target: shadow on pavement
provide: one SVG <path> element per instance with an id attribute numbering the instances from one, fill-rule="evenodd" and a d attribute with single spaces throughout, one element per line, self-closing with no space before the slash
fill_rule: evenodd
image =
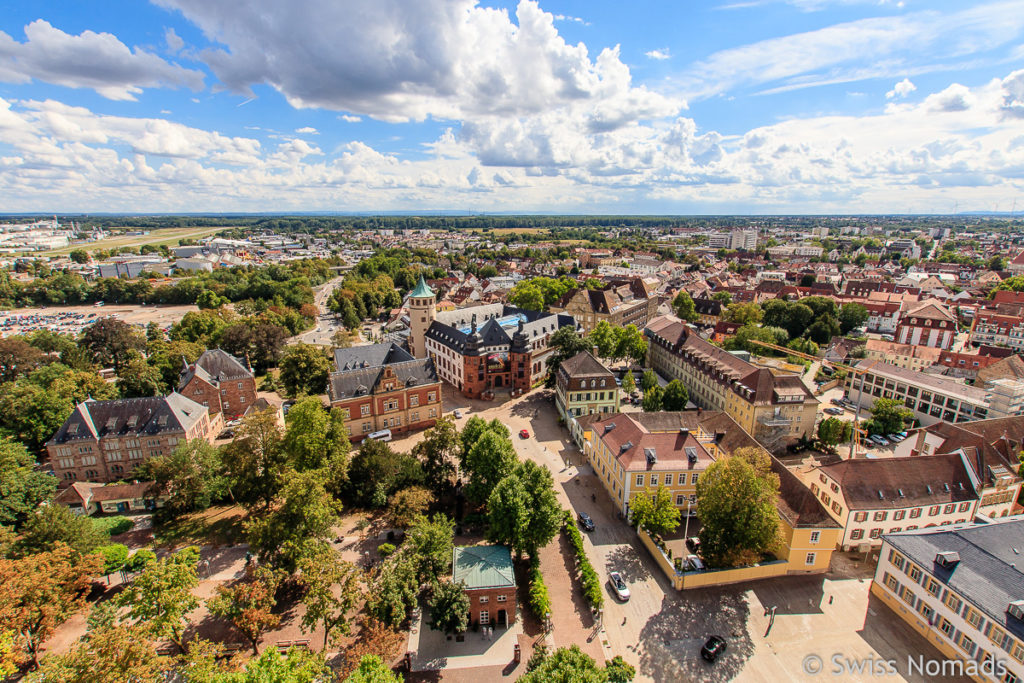
<path id="1" fill-rule="evenodd" d="M 751 590 L 757 597 L 760 603 L 766 607 L 775 607 L 777 615 L 823 614 L 822 602 L 827 600 L 824 591 L 824 575 L 817 575 L 805 577 L 789 576 L 774 580 L 755 581 L 749 584 Z"/>

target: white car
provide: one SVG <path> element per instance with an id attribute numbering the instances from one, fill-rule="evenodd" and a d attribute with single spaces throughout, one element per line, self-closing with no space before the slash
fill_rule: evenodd
<path id="1" fill-rule="evenodd" d="M 624 602 L 630 600 L 630 592 L 628 587 L 621 575 L 617 572 L 611 572 L 609 575 L 609 583 L 619 600 Z"/>
<path id="2" fill-rule="evenodd" d="M 876 434 L 869 437 L 871 441 L 880 446 L 885 446 L 889 445 L 888 440 L 881 436 Z"/>
<path id="3" fill-rule="evenodd" d="M 460 409 L 456 409 L 453 414 L 456 419 L 460 419 L 463 418 L 463 414 L 461 410 Z"/>

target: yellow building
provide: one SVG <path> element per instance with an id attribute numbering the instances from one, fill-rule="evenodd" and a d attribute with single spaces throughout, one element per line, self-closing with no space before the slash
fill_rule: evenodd
<path id="1" fill-rule="evenodd" d="M 724 411 L 763 445 L 771 450 L 795 441 L 802 436 L 813 436 L 819 403 L 798 375 L 785 373 L 777 374 L 766 368 L 761 368 L 704 340 L 679 319 L 672 316 L 661 316 L 650 323 L 645 330 L 648 346 L 648 365 L 667 379 L 679 379 L 688 389 L 691 401 L 701 407 Z"/>
<path id="2" fill-rule="evenodd" d="M 672 499 L 680 510 L 700 517 L 696 502 L 696 482 L 711 463 L 741 448 L 763 448 L 725 412 L 696 410 L 680 412 L 596 414 L 580 417 L 579 424 L 584 436 L 584 453 L 605 489 L 624 515 L 629 515 L 629 502 L 641 491 L 653 491 L 663 484 L 672 492 Z M 780 479 L 780 494 L 776 504 L 779 516 L 781 545 L 777 553 L 779 560 L 752 567 L 702 572 L 676 571 L 674 563 L 652 542 L 644 542 L 657 562 L 679 589 L 729 583 L 790 574 L 819 573 L 828 571 L 832 554 L 841 538 L 842 528 L 827 512 L 808 488 L 777 459 L 772 458 L 772 468 Z"/>

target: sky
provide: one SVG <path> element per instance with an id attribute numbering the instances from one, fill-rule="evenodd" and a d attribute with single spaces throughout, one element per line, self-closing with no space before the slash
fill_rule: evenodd
<path id="1" fill-rule="evenodd" d="M 66 0 L 0 0 L 0 212 L 129 212 L 450 211 L 510 213 L 736 214 L 952 213 L 958 211 L 1024 211 L 1024 0 L 961 1 L 883 0 L 528 0 L 507 3 L 465 0 Z"/>

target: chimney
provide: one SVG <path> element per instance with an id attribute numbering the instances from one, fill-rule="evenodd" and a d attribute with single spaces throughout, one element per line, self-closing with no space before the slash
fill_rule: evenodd
<path id="1" fill-rule="evenodd" d="M 596 357 L 599 357 L 599 353 L 598 346 L 594 345 L 591 350 L 592 351 L 592 355 Z"/>

